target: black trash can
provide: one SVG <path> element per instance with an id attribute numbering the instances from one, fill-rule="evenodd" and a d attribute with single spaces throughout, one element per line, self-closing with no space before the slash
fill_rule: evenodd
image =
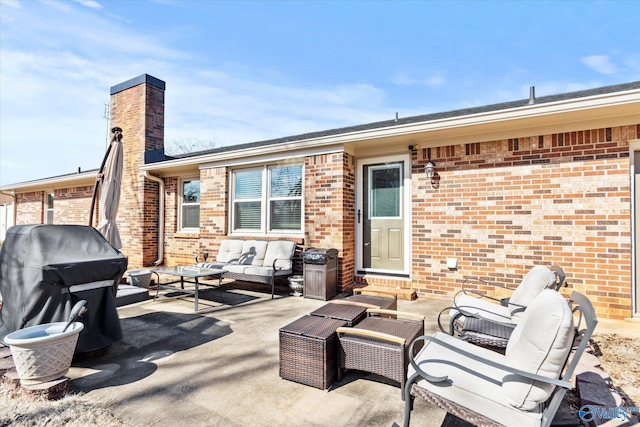
<path id="1" fill-rule="evenodd" d="M 122 339 L 122 332 L 115 302 L 118 284 L 127 268 L 128 258 L 109 244 L 101 234 L 93 227 L 77 225 L 39 225 L 17 225 L 10 228 L 0 251 L 0 293 L 3 299 L 0 311 L 0 343 L 11 332 L 28 327 L 47 323 L 68 321 L 73 305 L 80 300 L 87 300 L 89 304 L 88 311 L 79 319 L 84 325 L 76 347 L 76 353 L 91 352 L 110 345 Z"/>
<path id="2" fill-rule="evenodd" d="M 304 289 L 303 293 L 305 298 L 324 300 L 329 300 L 336 296 L 337 292 L 338 276 L 338 249 L 332 249 L 310 248 L 303 252 L 304 276 Z"/>

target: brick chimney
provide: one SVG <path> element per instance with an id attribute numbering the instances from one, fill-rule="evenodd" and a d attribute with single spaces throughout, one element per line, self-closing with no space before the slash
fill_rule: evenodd
<path id="1" fill-rule="evenodd" d="M 129 269 L 150 265 L 156 258 L 157 253 L 158 219 L 158 184 L 144 179 L 139 167 L 144 165 L 144 151 L 164 148 L 164 114 L 165 82 L 146 74 L 137 77 L 112 87 L 110 92 L 111 96 L 110 117 L 112 127 L 119 126 L 123 131 L 124 166 L 119 209 L 117 219 L 117 223 L 123 246 L 121 250 L 129 259 Z"/>

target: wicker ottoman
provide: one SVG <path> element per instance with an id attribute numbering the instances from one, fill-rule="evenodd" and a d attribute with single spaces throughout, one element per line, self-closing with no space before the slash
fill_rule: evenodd
<path id="1" fill-rule="evenodd" d="M 367 317 L 354 327 L 342 327 L 337 329 L 340 346 L 340 364 L 338 372 L 338 381 L 342 378 L 343 372 L 349 369 L 359 370 L 376 374 L 400 383 L 402 399 L 404 399 L 403 391 L 406 380 L 407 369 L 409 361 L 408 352 L 411 342 L 416 338 L 424 334 L 424 317 L 417 315 L 388 310 L 369 309 Z M 414 356 L 421 347 L 422 340 L 414 347 Z M 382 315 L 394 315 L 394 318 L 380 316 Z"/>
<path id="2" fill-rule="evenodd" d="M 366 317 L 367 308 L 371 307 L 371 305 L 352 302 L 348 302 L 343 300 L 338 300 L 330 303 L 326 304 L 310 313 L 313 316 L 329 318 L 347 322 L 347 326 L 353 326 Z"/>
<path id="3" fill-rule="evenodd" d="M 354 294 L 354 295 L 344 298 L 343 301 L 354 302 L 365 304 L 376 307 L 382 309 L 393 310 L 397 310 L 397 297 L 387 297 L 375 295 L 370 295 Z"/>
<path id="4" fill-rule="evenodd" d="M 338 327 L 347 326 L 345 321 L 315 316 L 306 315 L 280 329 L 280 377 L 289 380 L 325 390 L 329 388 L 336 378 L 338 365 L 338 345 L 336 331 Z"/>

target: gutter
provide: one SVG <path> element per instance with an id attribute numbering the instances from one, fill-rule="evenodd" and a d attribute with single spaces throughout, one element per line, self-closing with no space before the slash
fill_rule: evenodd
<path id="1" fill-rule="evenodd" d="M 158 249 L 157 260 L 153 262 L 153 265 L 157 266 L 163 263 L 164 251 L 164 207 L 165 201 L 164 186 L 164 182 L 162 179 L 152 175 L 150 175 L 149 171 L 145 170 L 144 172 L 144 178 L 159 184 L 159 204 L 158 227 L 158 238 L 157 245 Z"/>
<path id="2" fill-rule="evenodd" d="M 5 192 L 7 191 L 0 190 L 0 194 L 1 194 L 12 197 L 13 201 L 13 225 L 16 225 L 17 217 L 17 197 L 14 191 L 10 192 Z"/>

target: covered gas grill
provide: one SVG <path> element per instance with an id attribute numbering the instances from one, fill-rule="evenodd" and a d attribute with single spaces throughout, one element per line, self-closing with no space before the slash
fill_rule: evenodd
<path id="1" fill-rule="evenodd" d="M 89 301 L 89 310 L 81 320 L 85 327 L 79 337 L 75 353 L 82 353 L 98 350 L 122 339 L 122 332 L 115 302 L 118 285 L 128 265 L 127 257 L 110 245 L 100 233 L 92 227 L 77 225 L 17 225 L 9 229 L 0 251 L 0 293 L 2 297 L 2 306 L 0 310 L 0 342 L 8 334 L 19 329 L 51 322 L 67 321 L 74 303 L 83 299 Z"/>

